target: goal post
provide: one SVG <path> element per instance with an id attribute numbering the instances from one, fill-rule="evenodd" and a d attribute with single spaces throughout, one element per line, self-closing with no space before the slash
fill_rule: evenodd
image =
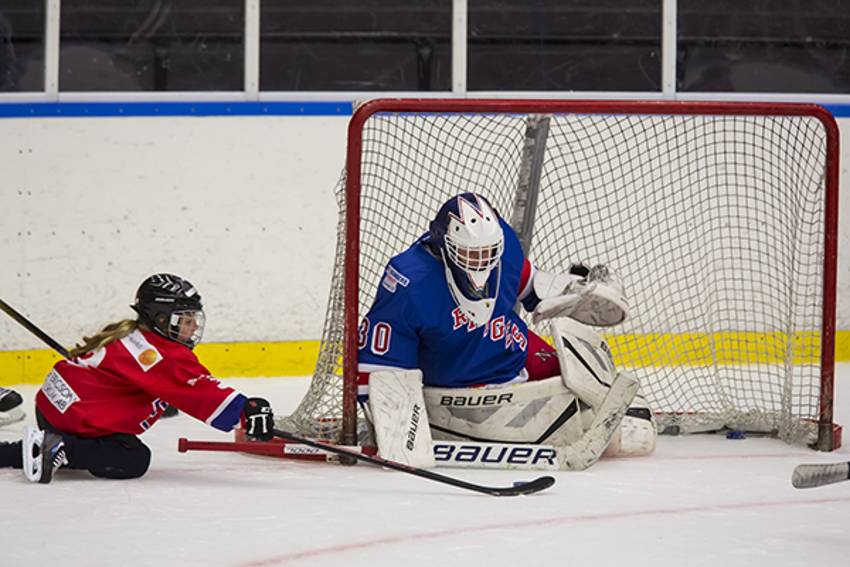
<path id="1" fill-rule="evenodd" d="M 486 195 L 505 219 L 532 219 L 533 232 L 519 235 L 531 260 L 542 269 L 558 272 L 577 260 L 611 265 L 623 276 L 631 308 L 630 318 L 620 327 L 605 330 L 616 362 L 641 378 L 641 391 L 657 412 L 662 431 L 687 433 L 725 428 L 770 433 L 788 441 L 828 451 L 840 446 L 840 428 L 833 423 L 833 404 L 838 212 L 838 128 L 830 113 L 816 105 L 781 103 L 431 99 L 378 99 L 358 107 L 349 123 L 346 167 L 336 193 L 340 210 L 336 258 L 319 359 L 309 390 L 296 411 L 279 424 L 301 434 L 354 445 L 363 432 L 356 405 L 357 327 L 371 304 L 386 263 L 424 232 L 443 200 L 469 190 Z M 541 117 L 546 117 L 544 143 L 533 149 Z M 536 194 L 520 194 L 532 186 Z"/>

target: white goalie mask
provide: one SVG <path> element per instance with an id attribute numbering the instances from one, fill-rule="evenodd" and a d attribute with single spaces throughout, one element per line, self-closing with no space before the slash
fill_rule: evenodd
<path id="1" fill-rule="evenodd" d="M 498 294 L 500 277 L 496 277 L 495 285 L 488 289 L 487 285 L 494 269 L 500 269 L 500 262 L 504 247 L 504 235 L 497 213 L 484 198 L 472 193 L 465 193 L 452 198 L 444 204 L 431 224 L 429 232 L 432 242 L 439 246 L 444 265 L 448 287 L 456 303 L 476 327 L 487 323 L 493 311 Z"/>
<path id="2" fill-rule="evenodd" d="M 476 198 L 474 202 L 462 197 L 457 198 L 458 213 L 449 212 L 444 240 L 444 247 L 449 260 L 466 273 L 475 288 L 479 290 L 485 286 L 492 270 L 499 264 L 504 247 L 504 235 L 496 213 L 485 200 Z"/>

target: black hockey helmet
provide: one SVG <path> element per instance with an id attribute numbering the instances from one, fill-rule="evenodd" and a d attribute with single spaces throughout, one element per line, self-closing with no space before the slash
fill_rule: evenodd
<path id="1" fill-rule="evenodd" d="M 190 282 L 173 274 L 160 273 L 151 276 L 142 282 L 136 294 L 135 302 L 131 307 L 139 314 L 139 321 L 163 336 L 192 348 L 200 342 L 203 332 L 205 320 L 201 296 Z"/>

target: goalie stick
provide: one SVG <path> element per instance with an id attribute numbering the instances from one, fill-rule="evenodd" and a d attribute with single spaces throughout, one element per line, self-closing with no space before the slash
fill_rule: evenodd
<path id="1" fill-rule="evenodd" d="M 840 482 L 850 480 L 850 462 L 845 462 L 841 463 L 819 464 L 802 464 L 797 466 L 794 470 L 792 476 L 792 485 L 799 489 L 817 487 Z"/>
<path id="2" fill-rule="evenodd" d="M 272 432 L 278 437 L 339 455 L 348 457 L 409 474 L 460 488 L 494 496 L 513 496 L 530 494 L 544 490 L 554 485 L 555 479 L 550 476 L 542 476 L 526 483 L 516 482 L 512 487 L 492 487 L 480 485 L 443 475 L 427 470 L 384 459 L 377 455 L 373 456 L 347 449 L 334 445 L 301 437 L 275 428 Z"/>
<path id="3" fill-rule="evenodd" d="M 0 298 L 0 308 L 16 321 L 40 339 L 66 359 L 70 359 L 71 357 L 69 352 L 57 342 Z"/>

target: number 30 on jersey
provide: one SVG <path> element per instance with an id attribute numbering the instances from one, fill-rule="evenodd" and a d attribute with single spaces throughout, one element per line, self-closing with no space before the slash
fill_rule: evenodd
<path id="1" fill-rule="evenodd" d="M 392 329 L 391 325 L 385 322 L 379 322 L 375 325 L 371 335 L 370 351 L 379 357 L 389 351 L 391 342 Z M 370 330 L 370 322 L 368 318 L 364 318 L 361 322 L 358 329 L 358 349 L 361 350 L 366 347 L 369 342 Z"/>

